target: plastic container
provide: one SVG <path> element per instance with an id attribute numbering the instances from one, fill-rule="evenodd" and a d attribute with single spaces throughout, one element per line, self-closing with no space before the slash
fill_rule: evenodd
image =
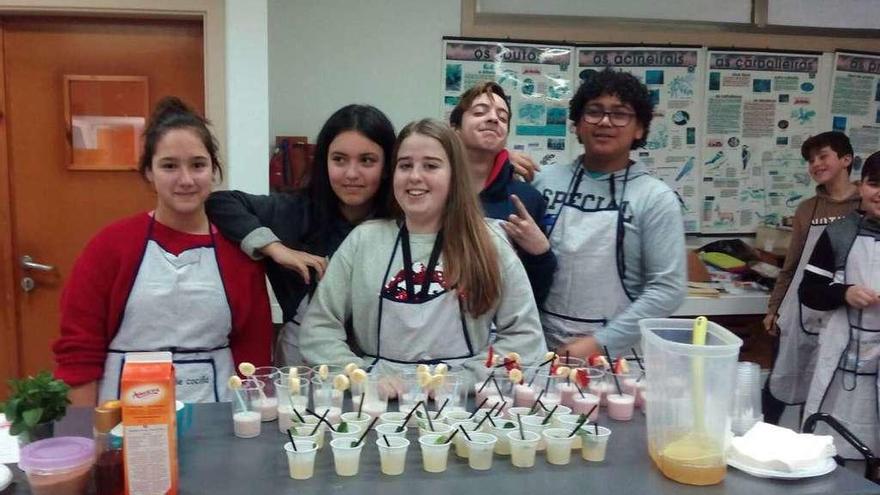
<path id="1" fill-rule="evenodd" d="M 92 476 L 92 470 L 95 463 L 95 444 L 92 439 L 79 437 L 56 437 L 35 442 L 23 447 L 20 452 L 19 468 L 26 473 L 31 492 L 35 495 L 76 495 L 85 494 Z"/>
<path id="2" fill-rule="evenodd" d="M 737 360 L 742 340 L 719 325 L 709 321 L 704 345 L 692 345 L 694 319 L 645 319 L 640 321 L 645 359 L 651 366 L 647 378 L 651 393 L 646 397 L 648 453 L 662 473 L 672 480 L 691 485 L 709 485 L 721 482 L 726 474 L 726 443 L 728 434 Z"/>

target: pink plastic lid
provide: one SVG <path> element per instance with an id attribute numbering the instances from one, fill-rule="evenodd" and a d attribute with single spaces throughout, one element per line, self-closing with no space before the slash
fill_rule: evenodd
<path id="1" fill-rule="evenodd" d="M 95 454 L 95 445 L 92 439 L 81 437 L 57 437 L 42 440 L 32 443 L 22 448 L 20 454 L 19 468 L 25 472 L 44 471 L 62 471 L 94 462 Z"/>

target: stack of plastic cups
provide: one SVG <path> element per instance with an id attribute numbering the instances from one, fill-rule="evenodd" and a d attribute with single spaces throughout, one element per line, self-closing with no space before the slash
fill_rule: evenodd
<path id="1" fill-rule="evenodd" d="M 736 370 L 736 381 L 733 402 L 733 411 L 731 421 L 731 428 L 734 434 L 740 436 L 744 434 L 755 424 L 763 420 L 761 401 L 761 369 L 757 363 L 749 362 L 738 362 Z"/>

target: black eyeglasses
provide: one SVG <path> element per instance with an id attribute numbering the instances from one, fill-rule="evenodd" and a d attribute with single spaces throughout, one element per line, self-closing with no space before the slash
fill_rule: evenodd
<path id="1" fill-rule="evenodd" d="M 635 113 L 623 111 L 606 111 L 603 109 L 586 109 L 582 116 L 582 120 L 586 123 L 595 125 L 599 124 L 607 115 L 612 126 L 617 127 L 623 127 L 629 124 L 632 119 L 635 115 Z"/>

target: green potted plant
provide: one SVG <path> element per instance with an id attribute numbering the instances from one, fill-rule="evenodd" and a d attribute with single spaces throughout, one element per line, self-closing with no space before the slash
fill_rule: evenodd
<path id="1" fill-rule="evenodd" d="M 10 388 L 10 398 L 5 402 L 0 404 L 0 412 L 4 413 L 7 420 L 11 423 L 10 434 L 18 436 L 20 444 L 24 445 L 34 441 L 53 436 L 54 432 L 54 423 L 66 414 L 67 407 L 70 403 L 68 396 L 70 387 L 61 380 L 56 380 L 48 371 L 43 371 L 34 376 L 30 376 L 26 378 L 9 380 Z"/>

